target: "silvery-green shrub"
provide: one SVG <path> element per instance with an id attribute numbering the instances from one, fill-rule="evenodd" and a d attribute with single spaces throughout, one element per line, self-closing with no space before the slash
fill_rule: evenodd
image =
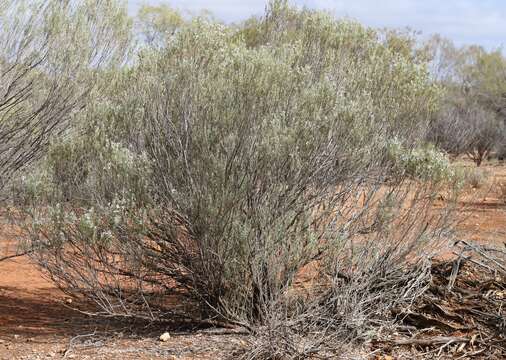
<path id="1" fill-rule="evenodd" d="M 229 26 L 197 18 L 181 26 L 164 47 L 142 52 L 117 94 L 109 95 L 110 121 L 126 136 L 116 136 L 112 126 L 102 135 L 57 144 L 49 159 L 59 192 L 65 190 L 64 184 L 80 181 L 67 196 L 69 205 L 76 201 L 75 193 L 92 192 L 87 211 L 59 222 L 61 231 L 51 231 L 41 243 L 53 244 L 51 238 L 64 238 L 54 252 L 41 253 L 42 261 L 56 280 L 93 299 L 108 313 L 153 318 L 176 316 L 174 312 L 164 312 L 164 297 L 181 294 L 198 305 L 198 315 L 184 313 L 190 317 L 218 318 L 243 324 L 265 321 L 271 305 L 280 302 L 298 272 L 306 265 L 323 260 L 334 265 L 334 270 L 346 263 L 348 271 L 362 274 L 416 260 L 412 252 L 442 234 L 440 222 L 426 223 L 429 197 L 424 196 L 445 174 L 447 163 L 435 150 L 419 147 L 430 118 L 438 104 L 440 89 L 431 82 L 426 67 L 402 36 L 386 41 L 380 33 L 350 20 L 338 20 L 323 12 L 293 9 L 275 0 L 262 19 L 248 21 L 242 26 Z M 111 194 L 137 194 L 136 185 L 149 201 L 121 206 L 120 216 L 108 205 Z M 407 184 L 414 176 L 426 180 L 424 185 Z M 399 177 L 398 182 L 383 192 L 393 174 Z M 84 161 L 72 171 L 57 168 L 63 164 L 74 165 Z M 412 195 L 409 208 L 402 210 L 408 193 Z M 92 218 L 103 236 L 89 226 Z M 102 261 L 89 261 L 90 253 Z M 402 139 L 398 147 L 392 139 Z"/>

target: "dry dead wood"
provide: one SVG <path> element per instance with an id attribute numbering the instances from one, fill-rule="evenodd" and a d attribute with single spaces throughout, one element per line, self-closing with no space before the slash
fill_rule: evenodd
<path id="1" fill-rule="evenodd" d="M 457 258 L 451 261 L 435 263 L 432 268 L 432 281 L 428 290 L 414 305 L 410 310 L 399 311 L 397 315 L 402 319 L 402 325 L 417 329 L 409 331 L 412 337 L 392 339 L 386 342 L 393 346 L 413 346 L 426 349 L 433 348 L 440 355 L 443 350 L 450 350 L 450 345 L 459 344 L 453 347 L 452 351 L 465 354 L 461 358 L 477 357 L 490 358 L 506 358 L 506 252 L 501 249 L 486 247 L 464 241 L 460 241 L 455 244 Z"/>

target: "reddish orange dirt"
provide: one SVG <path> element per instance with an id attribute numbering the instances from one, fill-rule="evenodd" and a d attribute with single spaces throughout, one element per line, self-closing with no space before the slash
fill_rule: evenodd
<path id="1" fill-rule="evenodd" d="M 132 359 L 140 360 L 155 359 L 220 359 L 244 344 L 240 336 L 219 335 L 208 330 L 194 331 L 190 334 L 187 329 L 169 328 L 151 328 L 142 323 L 137 326 L 92 319 L 70 308 L 73 304 L 68 297 L 51 283 L 27 256 L 0 261 L 0 360 L 79 359 L 119 359 L 123 360 Z M 16 233 L 8 222 L 3 222 L 0 231 L 0 258 L 15 253 L 14 240 Z M 166 331 L 172 335 L 167 342 L 159 342 L 159 335 Z"/>
<path id="2" fill-rule="evenodd" d="M 222 335 L 212 335 L 205 331 L 190 334 L 177 329 L 145 328 L 142 324 L 140 331 L 130 326 L 104 321 L 98 322 L 69 308 L 67 304 L 69 299 L 50 282 L 43 275 L 25 256 L 0 263 L 0 359 L 10 360 L 19 359 L 27 360 L 50 359 L 135 359 L 139 360 L 152 359 L 220 359 L 243 343 L 237 336 L 232 339 Z M 167 342 L 160 342 L 157 337 L 166 330 L 170 331 L 171 337 Z"/>
<path id="3" fill-rule="evenodd" d="M 243 345 L 244 341 L 239 336 L 215 335 L 204 330 L 191 333 L 178 329 L 162 329 L 128 326 L 105 321 L 98 322 L 69 308 L 68 298 L 49 281 L 44 276 L 27 257 L 20 257 L 0 262 L 0 359 L 21 359 L 25 360 L 48 359 L 133 359 L 141 360 L 150 359 L 224 359 L 231 351 Z M 461 217 L 458 227 L 461 239 L 502 246 L 506 243 L 506 165 L 490 163 L 481 167 L 487 178 L 474 189 L 468 189 L 459 206 Z M 15 232 L 10 224 L 5 221 L 0 224 L 0 258 L 14 252 Z M 172 334 L 170 340 L 162 343 L 158 339 L 159 335 L 166 330 Z M 501 184 L 504 184 L 504 195 L 501 190 Z"/>
<path id="4" fill-rule="evenodd" d="M 502 247 L 506 245 L 506 164 L 502 164 L 493 162 L 482 166 L 480 169 L 484 174 L 485 179 L 479 187 L 467 191 L 461 202 L 460 213 L 461 221 L 457 227 L 463 240 L 470 240 L 484 244 L 490 244 Z M 469 163 L 468 166 L 474 166 Z"/>

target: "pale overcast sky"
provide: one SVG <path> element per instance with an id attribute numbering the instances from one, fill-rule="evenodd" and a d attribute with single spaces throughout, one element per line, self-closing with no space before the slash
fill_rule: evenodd
<path id="1" fill-rule="evenodd" d="M 506 0 L 291 0 L 292 4 L 309 7 L 329 10 L 338 16 L 345 16 L 356 19 L 365 24 L 376 27 L 390 27 L 403 28 L 408 26 L 415 30 L 420 30 L 424 35 L 439 33 L 453 40 L 458 44 L 481 44 L 490 50 L 506 44 Z M 135 13 L 142 3 L 153 4 L 166 3 L 175 8 L 197 12 L 203 9 L 209 10 L 220 19 L 227 22 L 239 21 L 253 15 L 261 15 L 265 8 L 266 0 L 245 0 L 241 1 L 231 0 L 128 0 L 130 13 Z"/>

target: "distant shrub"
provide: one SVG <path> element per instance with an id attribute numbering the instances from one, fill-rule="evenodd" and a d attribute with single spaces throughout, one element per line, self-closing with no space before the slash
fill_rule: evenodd
<path id="1" fill-rule="evenodd" d="M 489 175 L 487 172 L 480 169 L 468 169 L 464 174 L 465 179 L 466 183 L 470 186 L 475 189 L 479 189 L 483 187 L 486 183 L 489 177 Z"/>
<path id="2" fill-rule="evenodd" d="M 503 202 L 504 203 L 506 203 L 506 184 L 503 182 L 498 182 L 497 184 L 497 188 L 499 196 L 499 200 Z"/>
<path id="3" fill-rule="evenodd" d="M 122 145 L 109 139 L 106 134 L 102 133 L 98 129 L 92 133 L 85 136 L 77 136 L 53 143 L 49 150 L 45 164 L 50 178 L 51 185 L 54 190 L 53 196 L 63 201 L 81 202 L 85 205 L 100 204 L 109 204 L 115 199 L 127 199 L 131 201 L 142 203 L 148 200 L 148 182 L 150 170 L 147 157 L 136 154 Z"/>
<path id="4" fill-rule="evenodd" d="M 459 175 L 456 169 L 445 155 L 433 145 L 427 144 L 410 149 L 406 148 L 398 138 L 390 141 L 387 148 L 388 156 L 398 171 L 414 178 L 426 181 L 441 182 L 445 182 L 454 181 Z"/>
<path id="5" fill-rule="evenodd" d="M 39 165 L 42 163 L 36 163 L 31 166 L 30 171 L 28 171 L 19 173 L 17 177 L 11 179 L 10 186 L 7 190 L 10 198 L 16 205 L 27 206 L 39 203 L 45 203 L 50 195 L 53 191 L 51 180 L 46 167 Z"/>
<path id="6" fill-rule="evenodd" d="M 23 173 L 16 179 L 12 181 L 11 189 L 16 200 L 24 204 L 43 205 L 70 203 L 74 206 L 88 207 L 93 206 L 109 206 L 113 201 L 122 200 L 141 206 L 150 201 L 149 189 L 150 173 L 150 166 L 149 161 L 145 155 L 135 153 L 121 144 L 110 139 L 103 129 L 96 128 L 90 133 L 70 136 L 53 142 L 49 147 L 47 155 L 32 167 L 30 172 Z"/>

